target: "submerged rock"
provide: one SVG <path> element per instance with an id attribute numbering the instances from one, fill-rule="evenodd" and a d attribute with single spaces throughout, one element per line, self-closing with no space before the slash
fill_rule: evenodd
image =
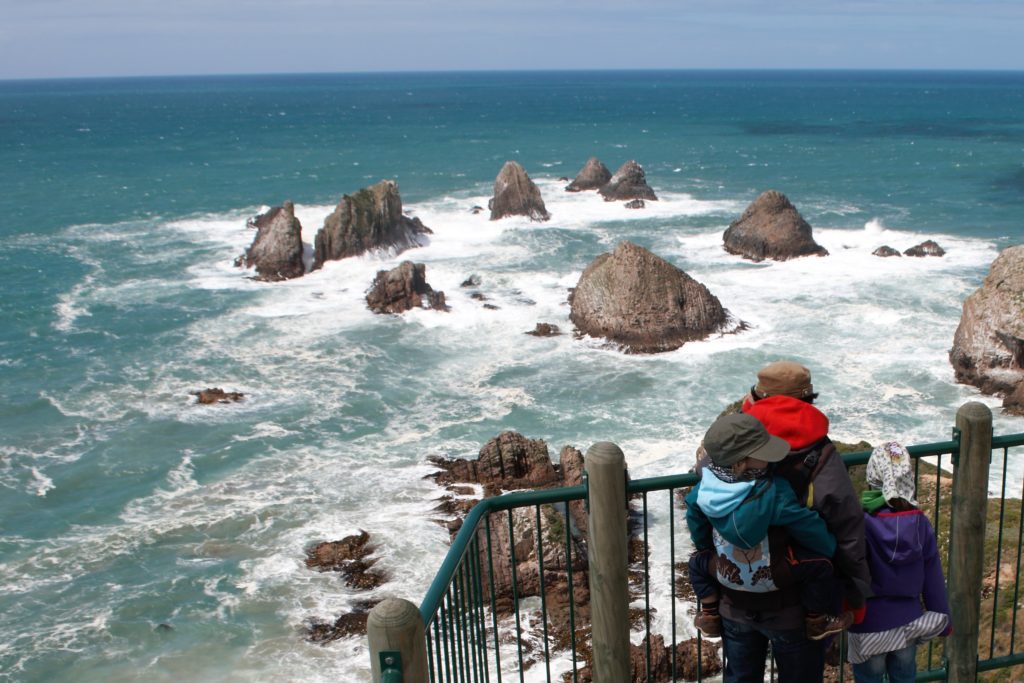
<path id="1" fill-rule="evenodd" d="M 723 235 L 724 247 L 727 252 L 755 261 L 767 259 L 781 261 L 804 256 L 827 256 L 829 252 L 813 240 L 811 227 L 784 194 L 774 190 L 767 190 L 746 208 L 743 214 L 727 228 Z"/>
<path id="2" fill-rule="evenodd" d="M 351 195 L 344 195 L 336 208 L 325 220 L 315 239 L 313 270 L 322 268 L 325 262 L 359 255 L 368 251 L 379 249 L 391 250 L 396 253 L 425 244 L 425 236 L 433 232 L 418 219 L 403 215 L 402 204 L 397 184 L 392 180 L 383 180 L 370 187 L 362 189 Z"/>
<path id="3" fill-rule="evenodd" d="M 282 206 L 274 207 L 265 213 L 248 220 L 248 226 L 256 229 L 257 233 L 251 246 L 234 262 L 237 267 L 251 268 L 255 267 L 257 274 L 254 279 L 262 281 L 277 281 L 301 277 L 305 271 L 302 258 L 303 248 L 301 237 L 302 226 L 294 213 L 294 204 L 290 201 L 285 201 Z"/>
<path id="4" fill-rule="evenodd" d="M 620 167 L 604 186 L 598 190 L 606 201 L 624 201 L 636 199 L 657 201 L 657 196 L 647 183 L 643 169 L 635 160 L 629 160 Z"/>
<path id="5" fill-rule="evenodd" d="M 214 387 L 190 392 L 191 395 L 195 395 L 197 399 L 196 403 L 201 404 L 227 403 L 240 401 L 244 399 L 244 394 L 240 392 L 227 392 L 218 387 Z"/>
<path id="6" fill-rule="evenodd" d="M 630 209 L 643 209 L 646 205 L 643 199 L 635 199 L 625 203 L 623 207 Z"/>
<path id="7" fill-rule="evenodd" d="M 706 287 L 673 265 L 640 246 L 624 240 L 612 252 L 600 255 L 584 271 L 572 294 L 570 319 L 581 333 L 604 338 L 621 345 L 629 352 L 652 353 L 673 350 L 689 341 L 704 339 L 715 333 L 740 330 L 744 325 L 735 320 Z"/>
<path id="8" fill-rule="evenodd" d="M 927 240 L 906 250 L 902 253 L 907 256 L 916 257 L 934 256 L 941 257 L 945 255 L 944 249 L 935 242 L 931 240 Z"/>
<path id="9" fill-rule="evenodd" d="M 367 532 L 362 530 L 357 534 L 348 536 L 338 541 L 322 542 L 307 549 L 305 563 L 308 568 L 323 572 L 331 571 L 340 573 L 344 578 L 345 583 L 351 587 L 366 590 L 378 587 L 386 581 L 387 577 L 381 572 L 371 569 L 376 561 L 368 558 L 375 550 L 369 543 L 370 538 Z"/>
<path id="10" fill-rule="evenodd" d="M 561 334 L 561 332 L 558 326 L 553 324 L 538 322 L 536 325 L 535 329 L 525 333 L 531 335 L 540 337 L 557 336 Z"/>
<path id="11" fill-rule="evenodd" d="M 379 270 L 366 296 L 367 305 L 373 312 L 381 314 L 390 313 L 395 314 L 404 312 L 416 307 L 444 311 L 448 310 L 443 291 L 435 291 L 425 280 L 425 264 L 415 264 L 410 261 L 403 261 L 399 266 L 389 271 Z"/>
<path id="12" fill-rule="evenodd" d="M 521 165 L 514 161 L 507 161 L 499 173 L 494 184 L 494 194 L 488 205 L 491 212 L 490 219 L 494 220 L 513 215 L 527 216 L 533 221 L 543 222 L 549 220 L 550 215 L 547 211 L 539 190 L 527 174 Z"/>
<path id="13" fill-rule="evenodd" d="M 344 637 L 357 636 L 365 636 L 367 632 L 367 625 L 369 613 L 382 599 L 356 601 L 352 611 L 341 615 L 333 622 L 329 622 L 318 619 L 307 620 L 305 627 L 307 640 L 314 643 L 325 644 Z"/>
<path id="14" fill-rule="evenodd" d="M 612 175 L 608 168 L 596 157 L 591 157 L 585 164 L 574 179 L 565 189 L 569 192 L 577 192 L 587 190 L 597 190 L 606 185 L 611 180 Z"/>
<path id="15" fill-rule="evenodd" d="M 983 393 L 1003 396 L 1003 408 L 1010 413 L 1024 415 L 1024 244 L 1004 249 L 994 261 L 981 287 L 964 301 L 962 314 L 949 356 L 957 381 L 978 387 Z"/>

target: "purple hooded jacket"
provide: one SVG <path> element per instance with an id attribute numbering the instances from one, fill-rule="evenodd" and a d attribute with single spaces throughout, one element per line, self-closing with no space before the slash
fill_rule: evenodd
<path id="1" fill-rule="evenodd" d="M 852 632 L 881 632 L 909 623 L 923 614 L 922 601 L 926 610 L 950 614 L 941 564 L 938 555 L 934 530 L 926 516 L 918 509 L 898 512 L 884 506 L 874 514 L 864 513 L 864 521 L 868 561 L 870 568 L 874 597 L 868 599 L 865 619 L 848 629 Z"/>

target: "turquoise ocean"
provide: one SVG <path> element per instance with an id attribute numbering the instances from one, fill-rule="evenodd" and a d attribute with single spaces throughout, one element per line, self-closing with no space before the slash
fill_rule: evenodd
<path id="1" fill-rule="evenodd" d="M 976 399 L 994 407 L 997 433 L 1024 432 L 1024 420 L 999 414 L 999 401 L 955 382 L 947 357 L 964 298 L 979 286 L 1000 249 L 1024 241 L 1024 73 L 659 71 L 314 75 L 0 82 L 0 393 L 0 681 L 369 681 L 369 657 L 361 639 L 309 644 L 302 628 L 312 619 L 331 621 L 364 599 L 398 595 L 419 603 L 447 548 L 427 457 L 471 457 L 503 429 L 546 440 L 552 452 L 610 439 L 621 446 L 636 478 L 687 470 L 700 436 L 723 407 L 747 391 L 762 363 L 788 357 L 810 366 L 834 439 L 918 443 L 947 440 L 958 405 Z M 704 283 L 750 329 L 653 356 L 625 355 L 599 340 L 573 336 L 565 297 L 587 264 L 623 239 L 643 245 Z M 308 244 L 341 196 L 386 178 L 397 180 L 405 207 L 434 231 L 429 245 L 400 255 L 377 254 L 335 262 L 296 281 L 257 283 L 231 263 L 253 240 L 245 219 L 293 199 Z M 797 206 L 831 256 L 755 264 L 723 252 L 722 232 L 759 193 L 779 189 Z M 446 293 L 451 310 L 376 316 L 362 298 L 375 273 L 406 259 L 426 264 L 427 282 Z M 389 582 L 364 593 L 303 566 L 306 547 L 368 530 Z M 660 200 L 639 211 L 562 189 L 592 155 L 614 170 L 630 158 L 640 162 Z M 519 161 L 539 186 L 552 217 L 546 224 L 470 213 L 487 203 L 497 171 L 509 159 Z M 945 258 L 877 258 L 871 252 L 884 244 L 902 250 L 930 238 L 947 250 Z M 241 403 L 199 407 L 188 392 L 214 386 L 246 394 Z M 548 338 L 526 336 L 537 322 L 555 323 L 567 334 Z M 475 274 L 492 310 L 459 285 Z"/>

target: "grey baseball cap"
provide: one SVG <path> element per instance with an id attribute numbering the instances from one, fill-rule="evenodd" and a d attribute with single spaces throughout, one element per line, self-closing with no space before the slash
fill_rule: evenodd
<path id="1" fill-rule="evenodd" d="M 762 424 L 753 416 L 743 413 L 737 413 L 722 417 L 715 421 L 705 434 L 703 445 L 713 463 L 719 466 L 730 466 L 750 456 L 767 462 L 778 462 L 785 458 L 790 449 L 789 444 L 783 439 L 770 435 Z"/>

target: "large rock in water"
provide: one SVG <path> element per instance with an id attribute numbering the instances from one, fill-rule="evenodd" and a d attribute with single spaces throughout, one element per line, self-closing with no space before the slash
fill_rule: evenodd
<path id="1" fill-rule="evenodd" d="M 399 266 L 389 271 L 378 271 L 374 281 L 366 296 L 367 305 L 374 313 L 401 313 L 416 307 L 428 308 L 442 311 L 447 310 L 444 292 L 434 291 L 425 280 L 425 264 L 415 264 L 410 261 L 403 261 Z"/>
<path id="2" fill-rule="evenodd" d="M 569 192 L 577 192 L 587 190 L 596 190 L 606 185 L 611 180 L 612 175 L 608 168 L 596 157 L 591 157 L 585 164 L 576 176 L 574 180 L 564 189 Z"/>
<path id="3" fill-rule="evenodd" d="M 1004 410 L 1010 413 L 1024 415 L 1024 244 L 1005 249 L 994 261 L 981 287 L 965 300 L 960 322 L 954 336 L 953 345 L 949 355 L 957 381 L 976 386 L 984 393 L 1004 396 Z"/>
<path id="4" fill-rule="evenodd" d="M 321 268 L 325 262 L 358 255 L 374 249 L 388 249 L 398 253 L 406 249 L 421 246 L 425 241 L 423 236 L 433 232 L 418 219 L 404 216 L 397 183 L 391 180 L 383 180 L 371 187 L 362 189 L 351 195 L 344 195 L 335 210 L 325 219 L 324 224 L 315 237 L 313 270 Z"/>
<path id="5" fill-rule="evenodd" d="M 643 169 L 636 161 L 631 160 L 624 163 L 615 173 L 606 184 L 598 190 L 606 201 L 613 201 L 639 199 L 656 201 L 657 197 L 652 189 L 648 186 Z"/>
<path id="6" fill-rule="evenodd" d="M 539 190 L 527 174 L 521 165 L 514 161 L 507 161 L 496 178 L 494 185 L 494 194 L 488 205 L 491 212 L 490 219 L 495 220 L 512 215 L 528 216 L 532 221 L 544 222 L 550 218 Z"/>
<path id="7" fill-rule="evenodd" d="M 810 255 L 827 256 L 829 252 L 813 240 L 811 227 L 784 194 L 774 190 L 767 190 L 749 205 L 740 218 L 732 223 L 723 234 L 725 251 L 755 261 L 761 261 L 767 258 L 779 261 Z"/>
<path id="8" fill-rule="evenodd" d="M 570 318 L 580 332 L 597 337 L 604 337 L 623 346 L 628 352 L 649 353 L 673 350 L 690 341 L 703 339 L 716 332 L 734 331 L 742 328 L 706 287 L 673 265 L 636 244 L 624 240 L 612 252 L 600 255 L 585 269 L 571 296 Z"/>
<path id="9" fill-rule="evenodd" d="M 302 259 L 303 247 L 301 237 L 301 225 L 294 213 L 294 204 L 290 201 L 285 201 L 282 206 L 274 207 L 248 221 L 248 226 L 256 228 L 257 233 L 252 244 L 235 262 L 236 266 L 248 268 L 255 267 L 257 274 L 254 279 L 264 281 L 277 281 L 300 277 L 305 273 Z"/>

